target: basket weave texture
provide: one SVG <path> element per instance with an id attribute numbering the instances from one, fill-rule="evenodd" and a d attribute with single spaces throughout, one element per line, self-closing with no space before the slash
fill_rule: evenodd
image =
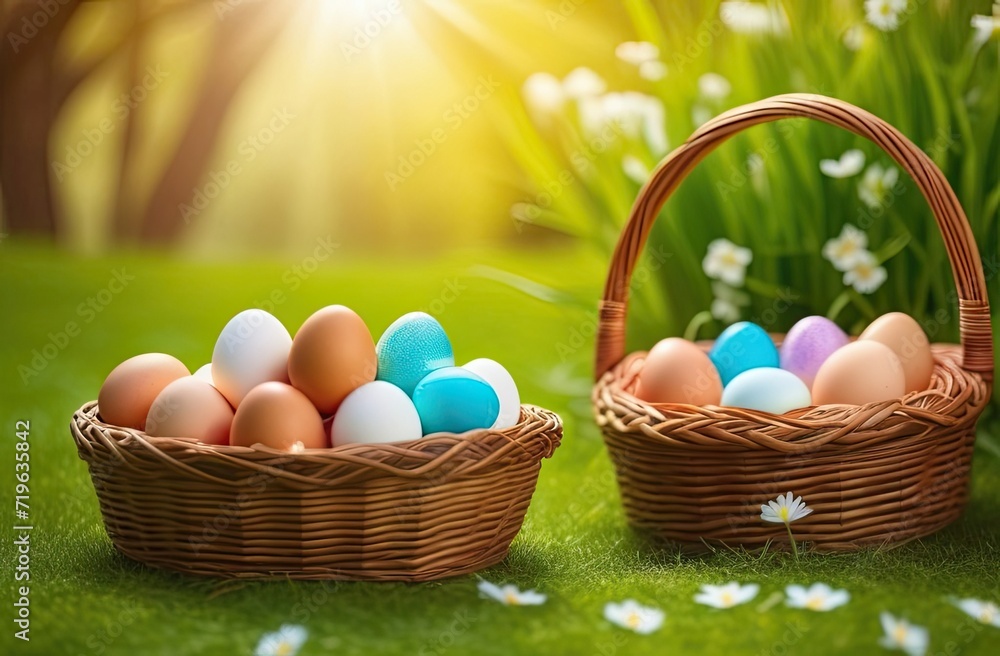
<path id="1" fill-rule="evenodd" d="M 794 523 L 795 538 L 821 551 L 843 551 L 871 545 L 894 546 L 931 534 L 959 517 L 967 499 L 976 421 L 990 397 L 993 374 L 992 337 L 987 293 L 981 263 L 965 214 L 942 173 L 926 155 L 896 129 L 866 111 L 839 100 L 816 95 L 788 94 L 735 108 L 706 123 L 661 162 L 639 194 L 613 256 L 601 306 L 597 340 L 596 383 L 593 394 L 594 412 L 613 461 L 628 522 L 694 552 L 720 543 L 733 547 L 789 546 L 784 526 L 762 522 L 759 505 L 789 491 L 802 497 L 814 512 Z M 695 165 L 729 137 L 753 125 L 793 117 L 811 118 L 847 129 L 878 144 L 916 181 L 938 222 L 957 283 L 961 346 L 933 344 L 935 367 L 929 388 L 893 400 L 861 406 L 829 405 L 799 409 L 783 415 L 729 407 L 646 403 L 633 394 L 646 352 L 625 355 L 625 326 L 630 278 L 652 225 L 667 199 Z"/>
<path id="2" fill-rule="evenodd" d="M 501 562 L 520 528 L 536 484 L 542 458 L 550 457 L 562 438 L 562 426 L 557 414 L 525 404 L 518 425 L 504 431 L 484 430 L 460 435 L 438 434 L 412 442 L 350 445 L 290 454 L 263 447 L 211 446 L 190 439 L 150 437 L 139 431 L 107 425 L 100 420 L 96 402 L 90 402 L 75 413 L 70 426 L 81 458 L 88 464 L 108 535 L 120 553 L 146 564 L 193 574 L 231 578 L 268 578 L 424 581 L 472 572 Z"/>

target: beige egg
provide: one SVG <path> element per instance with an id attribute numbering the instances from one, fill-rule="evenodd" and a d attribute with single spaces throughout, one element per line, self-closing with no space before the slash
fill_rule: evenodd
<path id="1" fill-rule="evenodd" d="M 905 390 L 905 375 L 900 360 L 890 348 L 878 342 L 866 340 L 849 343 L 832 353 L 818 370 L 812 388 L 812 401 L 814 405 L 837 404 L 862 405 L 902 397 Z"/>
<path id="2" fill-rule="evenodd" d="M 860 336 L 858 340 L 871 340 L 882 343 L 892 349 L 901 362 L 905 375 L 905 393 L 928 389 L 933 369 L 934 363 L 927 335 L 917 321 L 908 315 L 898 312 L 893 312 L 881 316 L 871 323 Z"/>
<path id="3" fill-rule="evenodd" d="M 638 377 L 635 395 L 646 401 L 657 403 L 677 403 L 697 405 L 719 405 L 722 393 L 722 383 L 718 372 L 706 353 L 691 342 L 680 338 L 666 338 L 657 343 L 648 353 Z"/>
<path id="4" fill-rule="evenodd" d="M 190 375 L 190 372 L 184 364 L 172 356 L 160 353 L 147 353 L 127 359 L 112 370 L 104 381 L 98 396 L 98 407 L 101 420 L 112 425 L 143 430 L 152 403 L 164 388 L 173 381 Z"/>
<path id="5" fill-rule="evenodd" d="M 258 444 L 285 451 L 298 451 L 304 449 L 325 447 L 329 445 L 322 417 L 306 396 L 302 392 L 287 384 L 273 381 L 260 384 L 249 391 L 236 410 L 230 435 L 230 444 L 240 446 L 250 446 Z"/>
<path id="6" fill-rule="evenodd" d="M 196 376 L 188 376 L 174 381 L 167 385 L 155 399 L 146 418 L 146 433 L 155 437 L 177 437 L 194 438 L 206 444 L 224 445 L 229 444 L 230 430 L 234 415 L 233 409 L 223 395 L 211 384 Z"/>

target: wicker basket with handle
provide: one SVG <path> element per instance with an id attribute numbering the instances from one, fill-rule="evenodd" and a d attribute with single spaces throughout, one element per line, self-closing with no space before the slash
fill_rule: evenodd
<path id="1" fill-rule="evenodd" d="M 693 551 L 715 543 L 759 549 L 769 543 L 787 547 L 785 527 L 760 521 L 760 505 L 788 491 L 801 496 L 815 512 L 794 523 L 795 538 L 823 551 L 844 551 L 867 545 L 892 546 L 931 534 L 959 517 L 967 498 L 976 421 L 990 397 L 994 366 L 988 297 L 981 263 L 965 214 L 942 173 L 922 151 L 884 120 L 847 103 L 820 95 L 787 94 L 732 109 L 706 123 L 659 164 L 639 194 L 614 253 L 600 311 L 593 403 L 597 420 L 614 464 L 623 504 L 630 523 Z M 844 128 L 879 145 L 913 178 L 927 200 L 941 230 L 957 285 L 961 346 L 932 344 L 935 366 L 930 387 L 894 400 L 860 406 L 826 405 L 800 409 L 781 416 L 739 408 L 646 403 L 632 394 L 645 353 L 625 354 L 625 327 L 630 279 L 651 227 L 667 199 L 697 163 L 731 136 L 754 125 L 792 117 L 811 118 Z"/>

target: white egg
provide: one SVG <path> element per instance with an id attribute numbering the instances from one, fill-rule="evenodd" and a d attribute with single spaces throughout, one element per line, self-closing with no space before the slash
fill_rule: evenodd
<path id="1" fill-rule="evenodd" d="M 211 363 L 207 363 L 194 372 L 193 376 L 211 384 L 214 386 L 211 371 L 212 366 Z"/>
<path id="2" fill-rule="evenodd" d="M 520 419 L 520 400 L 518 390 L 512 377 L 506 369 L 496 361 L 485 358 L 480 358 L 463 365 L 463 368 L 477 375 L 486 381 L 494 390 L 499 398 L 500 406 L 499 415 L 491 428 L 497 429 L 505 429 L 516 425 Z"/>
<path id="3" fill-rule="evenodd" d="M 257 385 L 269 381 L 288 382 L 287 361 L 292 342 L 291 335 L 278 319 L 263 310 L 253 309 L 241 312 L 231 319 L 222 330 L 214 348 L 211 366 L 211 377 L 214 385 L 227 399 L 235 409 L 246 394 Z"/>
<path id="4" fill-rule="evenodd" d="M 803 381 L 793 373 L 781 369 L 769 367 L 761 367 L 745 371 L 735 376 L 723 390 L 721 401 L 721 405 L 755 410 L 779 414 L 783 414 L 791 410 L 812 405 L 810 392 Z"/>
<path id="5" fill-rule="evenodd" d="M 331 425 L 331 441 L 334 446 L 361 443 L 367 444 L 416 440 L 422 437 L 420 418 L 412 401 L 404 391 L 393 384 L 383 381 L 374 381 L 358 387 L 346 397 L 337 410 Z"/>

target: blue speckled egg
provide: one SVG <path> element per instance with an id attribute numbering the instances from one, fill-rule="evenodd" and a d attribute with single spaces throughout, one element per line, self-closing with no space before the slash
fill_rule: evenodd
<path id="1" fill-rule="evenodd" d="M 424 435 L 439 432 L 461 433 L 466 431 L 491 427 L 499 416 L 500 403 L 496 392 L 484 379 L 468 370 L 457 367 L 448 367 L 431 372 L 416 385 L 412 397 L 420 419 Z"/>
<path id="2" fill-rule="evenodd" d="M 764 329 L 753 323 L 744 321 L 733 324 L 727 328 L 719 335 L 708 355 L 719 372 L 724 387 L 728 385 L 731 380 L 744 371 L 760 367 L 779 367 L 779 353 L 774 343 Z"/>
<path id="3" fill-rule="evenodd" d="M 411 312 L 397 319 L 383 333 L 376 346 L 377 364 L 377 379 L 394 384 L 412 397 L 416 385 L 430 373 L 441 368 L 454 366 L 455 362 L 451 344 L 443 328 L 437 320 L 424 312 Z"/>

